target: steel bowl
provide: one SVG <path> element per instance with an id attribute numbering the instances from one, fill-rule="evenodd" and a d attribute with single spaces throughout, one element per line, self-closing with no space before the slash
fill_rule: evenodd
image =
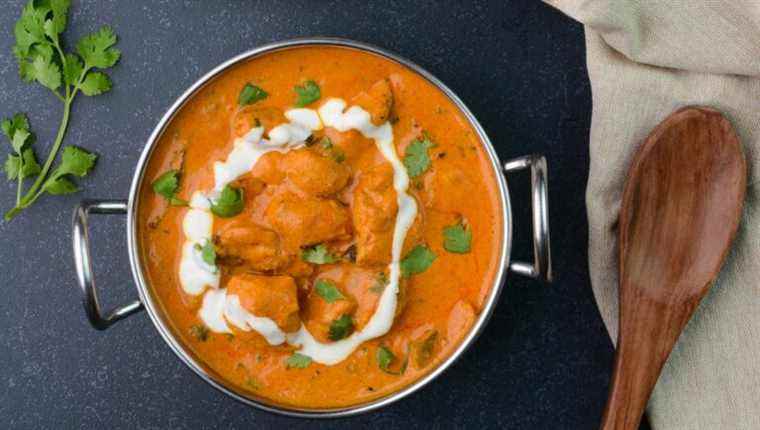
<path id="1" fill-rule="evenodd" d="M 332 38 L 305 38 L 272 43 L 243 53 L 221 64 L 199 79 L 176 100 L 153 130 L 139 159 L 127 200 L 83 200 L 75 209 L 73 219 L 73 252 L 78 283 L 83 295 L 83 304 L 89 321 L 96 329 L 103 330 L 120 320 L 145 309 L 162 338 L 183 362 L 207 383 L 233 398 L 256 408 L 288 416 L 314 418 L 343 417 L 375 410 L 395 402 L 422 388 L 440 375 L 462 356 L 482 331 L 491 316 L 501 291 L 507 269 L 518 274 L 547 282 L 551 280 L 550 244 L 548 218 L 547 170 L 545 157 L 538 155 L 529 155 L 501 163 L 490 140 L 472 113 L 451 90 L 431 74 L 409 60 L 380 48 L 351 40 Z M 137 215 L 140 202 L 140 191 L 148 161 L 167 125 L 190 98 L 214 78 L 241 62 L 276 51 L 306 46 L 336 46 L 375 54 L 400 64 L 416 72 L 443 92 L 462 112 L 476 131 L 489 156 L 500 194 L 503 223 L 499 267 L 483 309 L 472 328 L 454 352 L 428 374 L 401 390 L 370 402 L 346 407 L 327 409 L 306 409 L 280 405 L 244 395 L 226 381 L 208 372 L 172 332 L 153 295 L 144 275 L 138 244 Z M 127 235 L 126 239 L 133 277 L 140 299 L 104 312 L 100 306 L 92 269 L 87 223 L 89 214 L 118 214 L 127 216 Z M 513 237 L 512 211 L 506 179 L 506 173 L 530 168 L 531 174 L 532 231 L 533 239 L 533 263 L 510 260 Z"/>

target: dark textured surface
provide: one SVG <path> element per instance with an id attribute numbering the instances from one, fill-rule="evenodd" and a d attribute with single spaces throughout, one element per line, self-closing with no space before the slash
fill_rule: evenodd
<path id="1" fill-rule="evenodd" d="M 445 6 L 430 2 L 341 3 L 328 1 L 279 2 L 110 0 L 75 3 L 68 40 L 109 22 L 121 37 L 122 61 L 113 72 L 114 92 L 96 99 L 80 99 L 75 105 L 67 142 L 99 152 L 101 160 L 93 175 L 84 181 L 84 193 L 63 198 L 44 198 L 11 223 L 0 223 L 3 298 L 0 307 L 0 427 L 233 428 L 287 426 L 490 427 L 525 429 L 595 429 L 605 400 L 612 350 L 593 301 L 588 279 L 586 257 L 587 231 L 584 197 L 588 161 L 587 148 L 591 95 L 584 66 L 583 27 L 535 0 L 454 2 Z M 322 422 L 286 419 L 246 407 L 217 392 L 186 369 L 163 342 L 145 314 L 137 315 L 105 332 L 95 332 L 85 320 L 75 282 L 70 246 L 70 211 L 81 197 L 125 198 L 139 153 L 158 119 L 177 96 L 206 71 L 234 54 L 267 42 L 308 35 L 342 36 L 376 44 L 416 61 L 448 84 L 469 106 L 492 138 L 502 159 L 534 152 L 547 154 L 550 170 L 551 219 L 556 282 L 547 287 L 512 276 L 485 333 L 458 363 L 429 387 L 382 411 L 347 420 Z M 5 1 L 0 21 L 0 115 L 27 110 L 41 145 L 49 144 L 59 119 L 61 104 L 41 87 L 21 83 L 11 53 L 13 24 L 22 6 L 20 1 Z M 105 302 L 113 305 L 135 297 L 128 266 L 123 217 L 102 217 L 93 221 L 96 272 Z M 515 256 L 527 257 L 530 249 L 527 177 L 519 176 L 511 180 L 516 227 Z M 0 203 L 5 210 L 13 201 L 14 186 L 0 185 Z"/>

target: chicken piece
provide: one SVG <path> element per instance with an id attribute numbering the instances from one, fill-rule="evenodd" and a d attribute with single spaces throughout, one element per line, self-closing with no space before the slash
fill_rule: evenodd
<path id="1" fill-rule="evenodd" d="M 387 273 L 382 270 L 364 268 L 348 263 L 340 263 L 321 273 L 319 279 L 328 279 L 340 289 L 342 293 L 356 304 L 355 310 L 352 310 L 356 330 L 360 330 L 367 324 L 377 308 L 379 300 L 388 283 Z M 399 316 L 403 311 L 407 303 L 407 284 L 405 280 L 401 280 L 397 294 L 397 303 L 395 317 Z M 310 307 L 307 301 L 306 309 L 308 314 Z M 314 311 L 312 315 L 318 315 Z"/>
<path id="2" fill-rule="evenodd" d="M 389 163 L 383 163 L 364 173 L 359 179 L 355 188 L 351 210 L 353 224 L 356 231 L 357 264 L 365 267 L 370 266 L 384 265 L 390 263 L 395 220 L 398 209 L 395 190 L 393 186 L 393 170 Z"/>
<path id="3" fill-rule="evenodd" d="M 335 194 L 346 186 L 350 177 L 350 171 L 345 163 L 340 163 L 328 156 L 321 155 L 309 148 L 304 148 L 288 152 L 282 159 L 281 168 L 287 175 L 288 179 L 292 182 L 301 190 L 308 194 L 315 196 L 325 196 Z"/>
<path id="4" fill-rule="evenodd" d="M 350 233 L 350 228 L 348 210 L 335 200 L 298 196 L 290 192 L 284 192 L 273 197 L 265 211 L 265 215 L 275 231 L 276 231 L 291 250 L 344 237 Z"/>
<path id="5" fill-rule="evenodd" d="M 316 283 L 321 281 L 328 282 L 340 291 L 343 298 L 329 302 L 317 292 L 316 287 L 312 287 L 305 304 L 305 324 L 310 333 L 321 342 L 327 342 L 331 341 L 329 334 L 330 328 L 334 321 L 345 315 L 353 316 L 357 308 L 357 302 L 351 295 L 342 290 L 336 282 L 323 277 L 317 279 Z"/>
<path id="6" fill-rule="evenodd" d="M 262 155 L 251 170 L 251 175 L 268 185 L 278 185 L 285 179 L 285 173 L 282 169 L 281 164 L 284 156 L 281 152 L 273 151 Z"/>
<path id="7" fill-rule="evenodd" d="M 366 158 L 371 161 L 376 158 L 380 159 L 384 159 L 382 155 L 376 148 L 374 141 L 363 136 L 357 130 L 351 130 L 344 132 L 340 132 L 327 126 L 323 135 L 330 140 L 331 144 L 345 156 L 346 162 L 353 166 L 356 162 Z"/>
<path id="8" fill-rule="evenodd" d="M 293 279 L 288 276 L 265 276 L 249 274 L 241 274 L 232 277 L 227 284 L 227 296 L 238 296 L 241 306 L 255 316 L 268 318 L 272 320 L 285 332 L 294 332 L 300 327 L 299 306 L 297 294 L 297 287 Z"/>
<path id="9" fill-rule="evenodd" d="M 254 105 L 250 105 L 238 109 L 234 115 L 232 121 L 232 132 L 234 137 L 243 137 L 253 128 L 260 126 L 268 130 L 281 123 L 288 122 L 281 110 L 273 107 L 266 107 Z"/>
<path id="10" fill-rule="evenodd" d="M 216 234 L 215 241 L 218 255 L 223 264 L 236 265 L 245 265 L 256 271 L 275 271 L 288 265 L 292 258 L 283 252 L 278 235 L 274 232 L 245 220 L 236 220 L 227 224 Z"/>
<path id="11" fill-rule="evenodd" d="M 377 82 L 370 87 L 368 91 L 358 94 L 351 102 L 358 105 L 370 113 L 372 124 L 379 126 L 389 120 L 391 111 L 393 104 L 393 94 L 391 84 L 389 79 L 385 78 Z"/>

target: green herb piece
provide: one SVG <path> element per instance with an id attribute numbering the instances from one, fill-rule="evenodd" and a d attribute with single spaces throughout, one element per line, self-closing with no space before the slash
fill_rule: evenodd
<path id="1" fill-rule="evenodd" d="M 232 217 L 242 212 L 244 205 L 244 194 L 242 189 L 237 189 L 227 185 L 222 190 L 220 197 L 211 203 L 211 212 L 219 217 L 226 218 Z"/>
<path id="2" fill-rule="evenodd" d="M 98 31 L 82 38 L 76 45 L 76 52 L 65 53 L 61 35 L 66 29 L 70 0 L 35 1 L 31 0 L 23 9 L 14 29 L 16 43 L 12 50 L 18 62 L 20 77 L 26 82 L 36 82 L 48 89 L 63 103 L 62 117 L 56 135 L 44 163 L 38 163 L 30 146 L 33 140 L 28 121 L 22 113 L 2 122 L 2 130 L 11 142 L 14 153 L 9 156 L 4 165 L 7 178 L 18 181 L 15 206 L 5 214 L 5 219 L 9 220 L 31 205 L 43 194 L 65 194 L 78 191 L 78 187 L 72 180 L 73 176 L 84 177 L 93 167 L 96 156 L 82 149 L 71 147 L 65 148 L 60 165 L 53 167 L 63 143 L 69 123 L 73 101 L 80 92 L 89 96 L 99 95 L 110 90 L 112 85 L 110 79 L 102 70 L 114 66 L 121 56 L 120 51 L 113 47 L 118 39 L 109 27 L 103 27 Z M 24 190 L 24 179 L 37 176 L 31 186 Z"/>
<path id="3" fill-rule="evenodd" d="M 303 85 L 299 85 L 294 87 L 294 91 L 296 92 L 296 96 L 295 107 L 303 107 L 308 105 L 318 100 L 321 96 L 320 88 L 316 82 L 312 80 L 307 80 Z"/>
<path id="4" fill-rule="evenodd" d="M 345 314 L 340 317 L 332 322 L 329 328 L 329 332 L 328 336 L 330 340 L 337 341 L 347 337 L 352 333 L 354 326 L 353 320 L 350 315 Z"/>
<path id="5" fill-rule="evenodd" d="M 319 265 L 326 264 L 331 264 L 337 262 L 338 258 L 332 255 L 324 244 L 320 244 L 313 247 L 304 249 L 301 254 L 302 260 L 310 263 Z"/>
<path id="6" fill-rule="evenodd" d="M 427 171 L 431 163 L 431 160 L 428 154 L 428 149 L 435 146 L 426 133 L 421 138 L 417 138 L 408 145 L 405 151 L 403 162 L 410 177 L 414 178 L 422 174 Z"/>
<path id="7" fill-rule="evenodd" d="M 383 292 L 385 288 L 389 283 L 389 280 L 384 272 L 380 272 L 377 277 L 374 285 L 370 289 L 371 292 L 379 294 Z"/>
<path id="8" fill-rule="evenodd" d="M 424 245 L 417 245 L 412 249 L 400 263 L 402 277 L 408 277 L 426 271 L 436 258 L 436 254 Z"/>
<path id="9" fill-rule="evenodd" d="M 312 362 L 311 357 L 296 352 L 292 355 L 286 360 L 286 368 L 297 368 L 302 369 L 308 367 Z"/>
<path id="10" fill-rule="evenodd" d="M 70 179 L 71 176 L 83 177 L 92 169 L 98 156 L 77 147 L 71 146 L 66 146 L 63 151 L 61 161 L 57 167 L 50 174 L 43 184 L 43 190 L 53 195 L 68 194 L 80 190 Z"/>
<path id="11" fill-rule="evenodd" d="M 380 346 L 377 351 L 377 355 L 376 357 L 378 362 L 378 366 L 384 371 L 388 371 L 390 365 L 393 360 L 395 360 L 395 355 L 387 348 L 383 346 Z"/>
<path id="12" fill-rule="evenodd" d="M 196 244 L 195 247 L 200 252 L 201 258 L 204 262 L 210 266 L 216 267 L 216 259 L 217 257 L 215 247 L 211 240 L 206 240 L 205 244 L 202 247 L 200 244 Z"/>
<path id="13" fill-rule="evenodd" d="M 248 377 L 245 382 L 245 385 L 252 390 L 255 391 L 259 390 L 262 386 L 261 384 L 256 378 L 252 377 Z"/>
<path id="14" fill-rule="evenodd" d="M 177 169 L 173 169 L 164 173 L 151 184 L 153 191 L 162 196 L 172 205 L 179 206 L 187 205 L 187 201 L 175 197 L 179 187 L 180 173 Z"/>
<path id="15" fill-rule="evenodd" d="M 445 227 L 443 230 L 443 236 L 444 238 L 443 245 L 446 250 L 453 253 L 468 253 L 471 248 L 472 232 L 461 223 Z"/>
<path id="16" fill-rule="evenodd" d="M 204 342 L 208 340 L 210 333 L 209 329 L 204 325 L 200 324 L 198 325 L 194 325 L 190 327 L 190 334 L 198 340 Z"/>
<path id="17" fill-rule="evenodd" d="M 268 97 L 268 93 L 261 88 L 257 86 L 250 83 L 247 83 L 243 88 L 240 93 L 238 99 L 238 104 L 241 106 L 250 105 L 255 103 Z"/>
<path id="18" fill-rule="evenodd" d="M 346 157 L 344 152 L 341 148 L 334 146 L 330 138 L 325 136 L 320 139 L 319 143 L 322 148 L 329 153 L 329 156 L 339 163 L 345 161 Z"/>
<path id="19" fill-rule="evenodd" d="M 416 353 L 415 362 L 418 368 L 421 368 L 428 364 L 432 358 L 435 346 L 438 336 L 438 332 L 435 330 L 431 330 L 422 341 L 417 343 L 415 346 Z"/>
<path id="20" fill-rule="evenodd" d="M 408 363 L 408 355 L 402 363 L 398 371 L 391 371 L 390 366 L 396 359 L 396 357 L 391 350 L 384 346 L 380 346 L 377 351 L 376 358 L 380 369 L 385 372 L 394 375 L 400 375 L 404 373 L 407 367 Z"/>
<path id="21" fill-rule="evenodd" d="M 321 297 L 328 303 L 332 303 L 336 301 L 345 299 L 345 297 L 335 285 L 332 281 L 321 279 L 316 281 L 315 288 L 317 294 Z"/>

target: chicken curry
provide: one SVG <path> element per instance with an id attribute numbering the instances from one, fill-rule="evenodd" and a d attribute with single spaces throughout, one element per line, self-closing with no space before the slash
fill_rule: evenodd
<path id="1" fill-rule="evenodd" d="M 488 153 L 465 116 L 443 92 L 414 71 L 385 57 L 348 48 L 315 46 L 285 49 L 256 57 L 225 71 L 197 92 L 168 124 L 150 159 L 139 198 L 138 229 L 144 273 L 154 297 L 174 333 L 206 369 L 247 395 L 275 404 L 301 408 L 337 408 L 364 403 L 396 392 L 433 370 L 456 349 L 475 323 L 493 286 L 501 256 L 503 223 L 499 190 Z"/>

